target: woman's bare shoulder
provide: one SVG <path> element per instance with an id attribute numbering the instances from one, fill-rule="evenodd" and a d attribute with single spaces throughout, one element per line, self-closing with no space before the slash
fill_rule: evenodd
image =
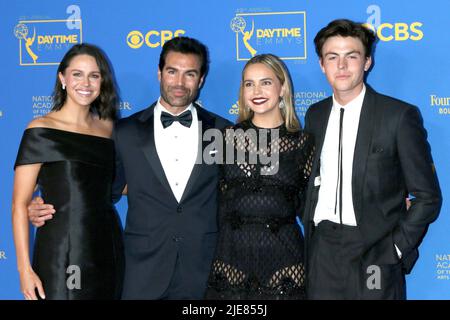
<path id="1" fill-rule="evenodd" d="M 39 117 L 34 119 L 28 124 L 27 129 L 30 128 L 42 127 L 49 128 L 53 128 L 58 127 L 56 119 L 49 115 L 44 115 L 46 116 Z"/>

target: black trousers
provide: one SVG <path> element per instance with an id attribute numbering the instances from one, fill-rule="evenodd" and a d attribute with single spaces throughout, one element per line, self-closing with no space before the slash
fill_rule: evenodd
<path id="1" fill-rule="evenodd" d="M 319 223 L 314 230 L 308 246 L 307 291 L 308 299 L 344 300 L 363 299 L 405 299 L 405 279 L 400 263 L 391 265 L 385 265 L 369 264 L 363 261 L 362 256 L 364 248 L 362 235 L 357 227 L 338 224 L 326 220 Z"/>

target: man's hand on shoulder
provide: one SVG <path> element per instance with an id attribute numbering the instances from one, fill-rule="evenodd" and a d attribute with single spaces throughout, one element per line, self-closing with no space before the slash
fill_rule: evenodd
<path id="1" fill-rule="evenodd" d="M 31 223 L 36 227 L 40 227 L 44 225 L 46 221 L 53 218 L 53 214 L 56 212 L 52 204 L 45 204 L 43 199 L 40 197 L 36 197 L 29 203 L 28 207 L 28 217 Z"/>

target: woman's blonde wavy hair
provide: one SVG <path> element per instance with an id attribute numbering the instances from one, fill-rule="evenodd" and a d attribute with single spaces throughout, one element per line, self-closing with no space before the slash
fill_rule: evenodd
<path id="1" fill-rule="evenodd" d="M 239 115 L 238 122 L 240 122 L 251 119 L 255 113 L 251 109 L 246 107 L 245 104 L 243 95 L 244 83 L 244 75 L 247 68 L 251 65 L 261 63 L 273 71 L 285 89 L 282 97 L 284 101 L 285 107 L 280 109 L 286 129 L 290 132 L 295 132 L 300 130 L 301 126 L 294 109 L 293 102 L 293 90 L 292 81 L 286 66 L 278 57 L 272 54 L 262 54 L 252 57 L 246 64 L 242 72 L 238 103 L 239 105 Z"/>

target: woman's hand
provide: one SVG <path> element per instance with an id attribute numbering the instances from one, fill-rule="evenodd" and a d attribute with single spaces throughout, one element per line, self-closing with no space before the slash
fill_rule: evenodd
<path id="1" fill-rule="evenodd" d="M 31 269 L 26 271 L 20 272 L 21 290 L 26 300 L 38 300 L 36 293 L 36 288 L 38 292 L 41 299 L 45 299 L 45 295 L 41 280 L 39 278 L 35 272 Z"/>

